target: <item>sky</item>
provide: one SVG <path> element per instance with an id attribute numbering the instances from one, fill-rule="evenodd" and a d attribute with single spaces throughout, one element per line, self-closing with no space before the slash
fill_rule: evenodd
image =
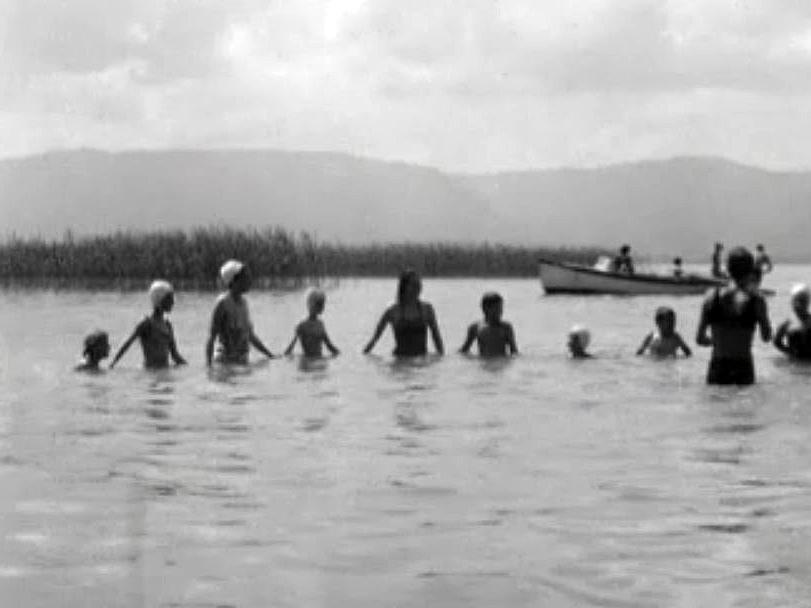
<path id="1" fill-rule="evenodd" d="M 485 171 L 567 166 L 590 166 L 684 155 L 717 155 L 759 166 L 784 169 L 811 169 L 811 1 L 799 0 L 309 0 L 0 0 L 0 157 L 14 157 L 67 148 L 131 149 L 252 147 L 333 151 L 429 165 L 452 171 Z"/>

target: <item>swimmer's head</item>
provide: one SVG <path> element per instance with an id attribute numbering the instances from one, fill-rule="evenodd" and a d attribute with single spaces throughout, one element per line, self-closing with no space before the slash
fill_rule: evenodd
<path id="1" fill-rule="evenodd" d="M 663 306 L 656 309 L 655 314 L 655 323 L 662 333 L 672 333 L 675 327 L 676 319 L 675 311 L 669 307 Z"/>
<path id="2" fill-rule="evenodd" d="M 485 317 L 489 321 L 499 321 L 503 313 L 503 297 L 499 294 L 495 292 L 486 292 L 481 299 L 481 307 Z"/>
<path id="3" fill-rule="evenodd" d="M 791 302 L 793 310 L 798 314 L 804 314 L 808 312 L 809 304 L 811 301 L 811 291 L 807 285 L 803 283 L 795 283 L 791 289 Z"/>
<path id="4" fill-rule="evenodd" d="M 401 272 L 398 283 L 397 298 L 398 304 L 403 304 L 411 300 L 418 300 L 422 287 L 422 282 L 418 273 L 412 269 L 408 269 Z"/>
<path id="5" fill-rule="evenodd" d="M 240 292 L 244 292 L 249 290 L 251 286 L 251 277 L 247 266 L 238 260 L 231 259 L 225 262 L 220 269 L 220 277 L 226 288 L 236 290 Z"/>
<path id="6" fill-rule="evenodd" d="M 581 356 L 583 355 L 590 342 L 590 331 L 585 326 L 579 325 L 575 325 L 570 330 L 568 334 L 568 340 L 567 345 L 570 351 L 573 356 Z"/>
<path id="7" fill-rule="evenodd" d="M 156 280 L 151 284 L 148 292 L 153 309 L 159 309 L 165 312 L 170 312 L 174 304 L 174 291 L 172 286 L 169 282 L 162 280 Z"/>
<path id="8" fill-rule="evenodd" d="M 99 330 L 92 333 L 87 336 L 84 341 L 84 347 L 83 356 L 94 361 L 98 361 L 107 357 L 110 351 L 109 338 L 107 333 Z"/>
<path id="9" fill-rule="evenodd" d="M 724 247 L 722 243 L 720 242 L 716 242 L 715 245 L 715 249 L 716 251 L 720 251 L 723 250 Z"/>
<path id="10" fill-rule="evenodd" d="M 628 255 L 630 253 L 631 249 L 630 245 L 626 244 L 623 244 L 620 249 L 620 253 L 624 255 Z"/>
<path id="11" fill-rule="evenodd" d="M 763 244 L 757 244 L 756 246 L 756 250 L 761 253 L 764 252 L 765 248 Z"/>
<path id="12" fill-rule="evenodd" d="M 738 246 L 730 250 L 727 256 L 727 270 L 729 275 L 736 283 L 740 283 L 744 282 L 750 278 L 755 270 L 754 259 L 750 251 L 743 247 Z"/>
<path id="13" fill-rule="evenodd" d="M 326 300 L 326 295 L 321 289 L 314 289 L 308 294 L 307 301 L 307 306 L 309 313 L 317 315 L 323 312 Z"/>
<path id="14" fill-rule="evenodd" d="M 682 264 L 682 258 L 678 257 L 677 257 L 673 259 L 673 264 L 676 266 L 681 266 Z"/>

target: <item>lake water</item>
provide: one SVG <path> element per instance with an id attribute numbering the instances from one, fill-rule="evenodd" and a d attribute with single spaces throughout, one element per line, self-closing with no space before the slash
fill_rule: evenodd
<path id="1" fill-rule="evenodd" d="M 110 332 L 114 350 L 148 309 L 146 294 L 6 289 L 0 300 L 0 605 L 34 607 L 474 606 L 747 607 L 807 606 L 811 595 L 811 368 L 789 364 L 768 345 L 756 345 L 757 385 L 746 389 L 706 386 L 703 380 L 709 352 L 695 346 L 693 359 L 661 362 L 633 356 L 660 303 L 676 308 L 679 329 L 692 344 L 700 297 L 544 297 L 536 280 L 425 280 L 424 297 L 435 305 L 450 355 L 413 364 L 393 363 L 388 333 L 372 357 L 359 354 L 379 315 L 395 294 L 395 281 L 345 280 L 329 288 L 325 322 L 342 356 L 316 365 L 283 358 L 238 373 L 206 373 L 202 346 L 215 294 L 179 293 L 173 319 L 180 349 L 191 365 L 157 374 L 143 371 L 137 343 L 115 371 L 95 376 L 71 372 L 85 334 L 98 326 Z M 453 354 L 478 312 L 480 294 L 493 288 L 506 296 L 505 318 L 514 323 L 522 355 L 514 361 L 487 363 Z M 248 294 L 258 335 L 276 352 L 282 351 L 304 310 L 304 292 Z M 769 305 L 774 323 L 788 316 L 788 287 L 793 280 L 811 280 L 811 267 L 781 266 L 766 282 L 779 291 Z M 565 331 L 577 321 L 592 327 L 594 360 L 572 361 L 565 356 Z"/>

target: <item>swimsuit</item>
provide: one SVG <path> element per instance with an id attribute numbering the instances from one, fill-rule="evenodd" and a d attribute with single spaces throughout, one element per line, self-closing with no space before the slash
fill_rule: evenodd
<path id="1" fill-rule="evenodd" d="M 404 316 L 402 306 L 396 306 L 397 314 L 392 323 L 396 346 L 393 354 L 396 356 L 421 356 L 427 354 L 427 333 L 428 325 L 423 312 L 423 304 L 419 302 L 419 316 L 416 318 L 408 318 Z"/>
<path id="2" fill-rule="evenodd" d="M 214 327 L 212 328 L 219 338 L 220 346 L 216 359 L 225 363 L 247 364 L 250 344 L 250 338 L 253 330 L 246 299 L 240 298 L 238 302 L 229 291 L 219 297 L 215 310 Z"/>
<path id="3" fill-rule="evenodd" d="M 754 363 L 750 352 L 743 356 L 735 357 L 718 356 L 714 350 L 709 365 L 706 379 L 708 384 L 730 385 L 748 385 L 755 382 Z M 728 329 L 747 331 L 753 334 L 757 319 L 757 311 L 754 297 L 750 297 L 740 311 L 735 311 L 723 306 L 721 302 L 720 289 L 715 288 L 714 297 L 707 313 L 707 319 L 712 327 L 721 326 Z"/>

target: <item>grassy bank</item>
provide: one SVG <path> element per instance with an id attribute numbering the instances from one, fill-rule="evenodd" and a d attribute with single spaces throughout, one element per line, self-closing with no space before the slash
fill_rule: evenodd
<path id="1" fill-rule="evenodd" d="M 38 284 L 103 286 L 113 284 L 142 286 L 143 282 L 161 276 L 181 285 L 208 288 L 215 288 L 218 269 L 225 259 L 234 258 L 244 261 L 253 269 L 259 287 L 300 284 L 317 278 L 359 276 L 395 276 L 402 268 L 411 267 L 428 277 L 532 277 L 537 275 L 537 259 L 569 260 L 590 263 L 606 251 L 596 248 L 539 248 L 488 244 L 474 245 L 444 243 L 404 244 L 342 245 L 318 242 L 307 234 L 296 235 L 279 228 L 241 230 L 226 228 L 207 228 L 190 231 L 169 231 L 142 233 L 121 232 L 104 236 L 75 238 L 69 235 L 58 241 L 35 239 L 11 239 L 0 246 L 0 278 L 6 282 Z"/>

